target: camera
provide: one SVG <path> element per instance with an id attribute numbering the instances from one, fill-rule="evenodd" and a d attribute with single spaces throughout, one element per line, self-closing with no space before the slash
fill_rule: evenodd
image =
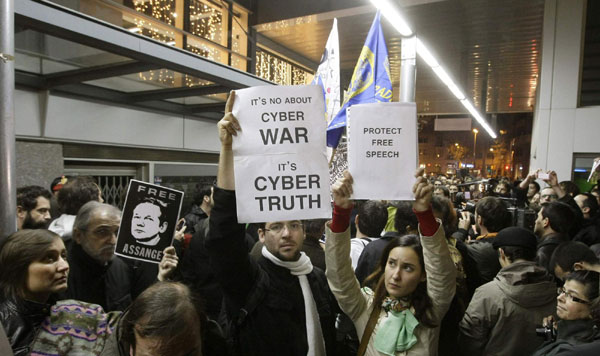
<path id="1" fill-rule="evenodd" d="M 555 341 L 557 336 L 556 331 L 552 325 L 548 325 L 546 326 L 536 327 L 536 335 L 544 338 L 544 341 Z"/>
<path id="2" fill-rule="evenodd" d="M 457 209 L 457 213 L 460 215 L 462 211 L 467 212 L 471 213 L 470 214 L 470 221 L 469 226 L 474 225 L 475 225 L 475 215 L 474 217 L 475 211 L 476 203 L 472 201 L 467 201 L 464 206 L 465 207 Z"/>

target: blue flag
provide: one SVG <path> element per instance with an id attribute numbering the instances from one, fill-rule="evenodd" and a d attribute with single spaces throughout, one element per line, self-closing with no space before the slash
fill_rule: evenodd
<path id="1" fill-rule="evenodd" d="M 327 145 L 331 147 L 337 147 L 347 121 L 346 116 L 346 109 L 355 104 L 359 104 L 379 102 L 389 102 L 392 98 L 392 86 L 390 76 L 389 62 L 388 53 L 380 22 L 380 12 L 378 11 L 369 32 L 354 71 L 349 88 L 341 108 L 334 119 L 329 124 L 327 130 Z"/>

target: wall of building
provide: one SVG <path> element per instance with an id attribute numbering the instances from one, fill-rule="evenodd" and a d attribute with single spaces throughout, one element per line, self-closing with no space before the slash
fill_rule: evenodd
<path id="1" fill-rule="evenodd" d="M 49 189 L 51 183 L 54 178 L 63 174 L 64 166 L 62 145 L 54 143 L 24 142 L 17 141 L 15 149 L 16 159 L 16 181 L 18 187 L 29 185 L 39 185 Z"/>
<path id="2" fill-rule="evenodd" d="M 76 142 L 180 150 L 218 153 L 220 146 L 215 121 L 142 111 L 111 105 L 56 96 L 21 90 L 15 92 L 15 116 L 17 137 L 53 140 L 60 142 Z"/>
<path id="3" fill-rule="evenodd" d="M 600 153 L 600 107 L 589 107 L 579 108 L 578 103 L 582 50 L 584 40 L 585 10 L 586 0 L 547 0 L 545 5 L 544 24 L 542 44 L 541 70 L 533 128 L 531 152 L 531 167 L 556 171 L 560 180 L 572 179 L 573 153 Z"/>

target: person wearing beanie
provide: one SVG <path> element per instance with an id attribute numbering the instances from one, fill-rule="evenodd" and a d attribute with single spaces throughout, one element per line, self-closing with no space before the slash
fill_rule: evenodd
<path id="1" fill-rule="evenodd" d="M 535 235 L 531 231 L 518 227 L 508 227 L 501 230 L 493 241 L 493 247 L 497 251 L 498 259 L 502 268 L 493 280 L 479 287 L 476 291 L 459 326 L 459 338 L 458 345 L 461 355 L 530 355 L 544 340 L 536 335 L 536 326 L 543 317 L 552 314 L 556 307 L 556 285 L 546 269 L 537 265 L 535 261 L 537 242 Z"/>

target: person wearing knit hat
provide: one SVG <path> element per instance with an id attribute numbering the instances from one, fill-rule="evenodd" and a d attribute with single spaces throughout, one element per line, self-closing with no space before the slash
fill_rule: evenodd
<path id="1" fill-rule="evenodd" d="M 493 247 L 496 249 L 507 246 L 520 247 L 526 249 L 535 251 L 537 248 L 537 239 L 533 232 L 529 230 L 519 227 L 507 227 L 500 231 L 496 237 L 493 242 Z"/>
<path id="2" fill-rule="evenodd" d="M 479 355 L 489 354 L 502 355 L 529 355 L 545 340 L 536 336 L 535 329 L 540 319 L 554 312 L 556 305 L 555 283 L 545 268 L 536 265 L 535 261 L 537 242 L 535 235 L 531 231 L 518 227 L 508 227 L 501 230 L 493 241 L 493 246 L 497 251 L 501 269 L 493 280 L 477 289 L 459 326 L 459 344 L 460 354 Z"/>

